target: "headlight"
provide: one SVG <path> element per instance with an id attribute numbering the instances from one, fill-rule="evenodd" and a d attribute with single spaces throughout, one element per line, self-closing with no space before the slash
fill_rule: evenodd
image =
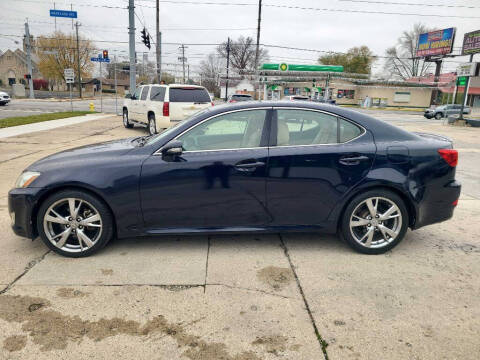
<path id="1" fill-rule="evenodd" d="M 17 188 L 25 188 L 29 186 L 34 180 L 40 176 L 40 172 L 28 171 L 24 171 L 18 178 L 15 184 L 16 189 Z"/>

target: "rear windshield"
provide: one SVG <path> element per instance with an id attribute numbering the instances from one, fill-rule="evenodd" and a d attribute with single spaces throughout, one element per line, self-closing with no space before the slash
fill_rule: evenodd
<path id="1" fill-rule="evenodd" d="M 247 101 L 252 99 L 252 96 L 250 95 L 232 95 L 232 99 L 234 99 L 238 101 Z"/>
<path id="2" fill-rule="evenodd" d="M 187 88 L 170 88 L 169 97 L 169 101 L 172 102 L 207 103 L 211 101 L 211 99 L 208 93 L 205 89 L 197 88 L 191 88 L 185 87 Z"/>

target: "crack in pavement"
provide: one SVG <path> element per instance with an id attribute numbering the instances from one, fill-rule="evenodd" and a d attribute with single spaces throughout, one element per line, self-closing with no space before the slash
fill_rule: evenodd
<path id="1" fill-rule="evenodd" d="M 36 258 L 29 262 L 22 273 L 16 277 L 13 281 L 8 284 L 4 289 L 0 290 L 0 295 L 5 293 L 19 280 L 31 270 L 34 266 L 42 261 L 46 256 L 48 254 L 52 251 L 48 249 L 48 251 L 39 257 Z"/>
<path id="2" fill-rule="evenodd" d="M 206 291 L 207 279 L 208 275 L 208 271 L 209 255 L 211 243 L 210 235 L 209 237 L 208 235 L 207 239 L 208 245 L 207 249 L 206 264 L 205 272 L 204 289 L 204 294 Z"/>
<path id="3" fill-rule="evenodd" d="M 280 245 L 283 250 L 286 257 L 289 263 L 292 272 L 293 272 L 298 288 L 303 300 L 306 309 L 309 316 L 316 336 L 322 351 L 324 355 L 325 360 L 329 360 L 327 349 L 328 343 L 324 340 L 319 331 L 312 313 L 304 292 L 297 274 L 295 270 L 294 266 L 289 254 L 288 249 L 282 238 L 281 234 L 278 234 L 280 241 Z"/>

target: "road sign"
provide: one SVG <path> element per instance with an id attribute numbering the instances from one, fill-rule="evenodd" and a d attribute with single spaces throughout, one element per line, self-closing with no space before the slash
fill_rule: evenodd
<path id="1" fill-rule="evenodd" d="M 67 68 L 65 69 L 64 70 L 64 74 L 65 80 L 67 84 L 72 83 L 74 83 L 74 77 L 75 79 L 74 70 L 75 69 Z"/>
<path id="2" fill-rule="evenodd" d="M 96 57 L 92 57 L 91 60 L 93 62 L 104 62 L 109 63 L 110 61 L 110 59 L 108 58 Z"/>
<path id="3" fill-rule="evenodd" d="M 457 68 L 457 76 L 461 77 L 468 76 L 475 76 L 476 69 L 477 65 L 477 63 L 473 62 L 471 63 L 466 63 L 460 64 Z"/>
<path id="4" fill-rule="evenodd" d="M 467 77 L 457 77 L 457 86 L 465 86 L 466 84 Z"/>
<path id="5" fill-rule="evenodd" d="M 77 18 L 77 13 L 76 11 L 62 10 L 50 9 L 50 16 L 53 17 L 73 18 Z"/>

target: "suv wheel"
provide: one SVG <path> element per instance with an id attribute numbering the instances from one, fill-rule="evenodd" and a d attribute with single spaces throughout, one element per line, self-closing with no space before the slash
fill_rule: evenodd
<path id="1" fill-rule="evenodd" d="M 387 190 L 380 189 L 368 191 L 355 197 L 348 205 L 343 215 L 342 219 L 340 232 L 342 236 L 353 249 L 364 254 L 382 254 L 388 251 L 397 245 L 405 236 L 408 226 L 408 212 L 402 199 L 397 195 Z"/>
<path id="2" fill-rule="evenodd" d="M 58 254 L 69 257 L 86 257 L 96 252 L 105 246 L 112 237 L 114 232 L 112 215 L 105 203 L 96 197 L 88 193 L 77 190 L 65 190 L 54 194 L 45 200 L 40 207 L 37 218 L 37 227 L 40 237 L 47 246 Z"/>
<path id="3" fill-rule="evenodd" d="M 156 123 L 155 118 L 156 117 L 152 114 L 148 116 L 148 130 L 150 135 L 152 135 L 157 134 Z"/>
<path id="4" fill-rule="evenodd" d="M 443 114 L 442 113 L 438 113 L 436 114 L 435 115 L 435 119 L 439 120 L 443 118 Z"/>
<path id="5" fill-rule="evenodd" d="M 129 122 L 128 111 L 127 109 L 123 109 L 123 124 L 125 128 L 133 128 L 133 124 Z"/>

